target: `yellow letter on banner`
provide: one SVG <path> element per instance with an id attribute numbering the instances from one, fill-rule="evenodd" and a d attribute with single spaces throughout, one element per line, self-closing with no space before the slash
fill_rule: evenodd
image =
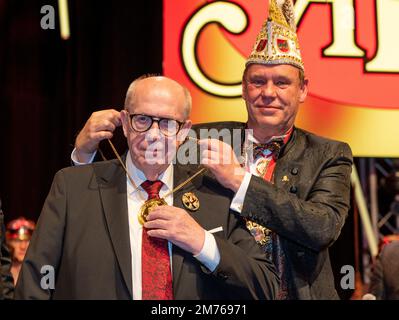
<path id="1" fill-rule="evenodd" d="M 364 52 L 358 47 L 355 41 L 355 16 L 353 0 L 298 0 L 295 4 L 295 11 L 297 24 L 311 3 L 332 3 L 333 35 L 333 41 L 329 47 L 324 50 L 324 55 L 327 56 L 360 57 L 364 57 Z"/>
<path id="2" fill-rule="evenodd" d="M 399 0 L 379 0 L 376 2 L 378 33 L 378 50 L 375 58 L 366 64 L 365 69 L 369 72 L 399 72 L 399 39 L 398 35 L 399 27 Z"/>
<path id="3" fill-rule="evenodd" d="M 216 83 L 207 78 L 201 70 L 198 64 L 195 51 L 195 44 L 202 29 L 209 23 L 219 23 L 230 32 L 236 34 L 244 31 L 247 25 L 247 18 L 242 8 L 236 4 L 229 2 L 218 1 L 204 6 L 193 15 L 183 31 L 182 44 L 182 55 L 183 63 L 187 72 L 196 85 L 205 91 L 215 95 L 227 97 L 236 97 L 241 95 L 241 84 L 236 84 L 232 85 Z"/>

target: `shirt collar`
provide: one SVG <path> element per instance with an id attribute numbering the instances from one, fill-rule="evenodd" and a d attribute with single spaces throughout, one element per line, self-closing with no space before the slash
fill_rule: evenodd
<path id="1" fill-rule="evenodd" d="M 265 144 L 271 142 L 275 140 L 283 140 L 285 145 L 286 141 L 287 143 L 288 138 L 292 132 L 293 131 L 293 127 L 291 127 L 286 133 L 286 134 L 278 136 L 272 136 L 269 140 L 265 142 Z M 259 141 L 255 138 L 253 134 L 253 130 L 247 130 L 247 134 L 246 138 L 248 142 L 257 143 L 259 143 Z"/>
<path id="2" fill-rule="evenodd" d="M 133 163 L 131 159 L 130 152 L 128 152 L 126 158 L 126 163 L 127 171 L 137 188 L 136 190 L 128 178 L 127 188 L 127 192 L 129 195 L 137 191 L 137 189 L 142 190 L 141 185 L 143 182 L 147 180 L 144 173 L 136 167 Z M 173 166 L 171 163 L 164 172 L 162 172 L 158 179 L 163 182 L 163 186 L 161 190 L 165 187 L 169 190 L 172 190 L 173 186 Z"/>

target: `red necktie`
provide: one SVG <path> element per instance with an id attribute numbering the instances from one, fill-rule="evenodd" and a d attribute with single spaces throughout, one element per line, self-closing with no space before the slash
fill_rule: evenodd
<path id="1" fill-rule="evenodd" d="M 147 233 L 147 229 L 143 227 L 142 238 L 142 300 L 172 300 L 173 298 L 172 275 L 171 277 L 170 259 L 168 251 L 168 241 L 164 239 L 150 237 Z M 147 180 L 141 185 L 148 195 L 148 199 L 159 199 L 159 192 L 163 184 L 161 181 L 151 181 Z"/>

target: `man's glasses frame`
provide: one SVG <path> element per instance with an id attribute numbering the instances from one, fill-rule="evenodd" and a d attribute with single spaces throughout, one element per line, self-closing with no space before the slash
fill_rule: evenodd
<path id="1" fill-rule="evenodd" d="M 156 117 L 144 114 L 132 114 L 128 113 L 130 120 L 130 126 L 134 132 L 142 133 L 148 131 L 152 126 L 154 122 L 156 122 L 161 133 L 166 136 L 169 137 L 177 135 L 184 123 L 175 119 L 168 118 L 164 118 Z M 142 128 L 138 129 L 135 125 L 134 117 L 145 117 L 149 120 L 151 120 L 146 128 L 142 129 Z M 170 123 L 171 122 L 175 124 L 174 126 L 171 126 L 176 128 L 176 131 L 172 133 L 167 131 Z M 165 125 L 161 124 L 165 122 Z"/>

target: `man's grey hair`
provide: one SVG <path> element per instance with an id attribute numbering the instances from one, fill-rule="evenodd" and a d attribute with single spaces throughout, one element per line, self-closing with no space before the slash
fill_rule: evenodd
<path id="1" fill-rule="evenodd" d="M 141 76 L 133 81 L 130 85 L 127 91 L 125 100 L 124 107 L 127 110 L 129 106 L 133 106 L 134 108 L 132 101 L 134 101 L 134 97 L 136 88 L 138 83 L 143 80 L 149 78 L 162 76 L 158 74 L 147 74 Z M 185 98 L 184 115 L 184 120 L 188 119 L 191 113 L 192 105 L 192 100 L 191 95 L 188 89 L 184 86 L 179 83 L 184 93 Z"/>

